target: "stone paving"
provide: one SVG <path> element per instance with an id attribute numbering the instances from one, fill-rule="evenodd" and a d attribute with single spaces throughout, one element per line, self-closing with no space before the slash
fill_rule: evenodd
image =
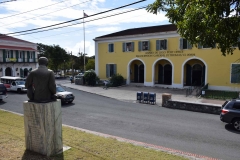
<path id="1" fill-rule="evenodd" d="M 187 97 L 186 96 L 186 90 L 184 89 L 173 89 L 169 88 L 153 87 L 140 86 L 132 85 L 127 85 L 119 87 L 111 87 L 107 89 L 103 89 L 103 87 L 97 86 L 92 87 L 92 86 L 77 85 L 73 83 L 71 85 L 70 81 L 69 83 L 61 83 L 61 85 L 66 87 L 75 89 L 83 91 L 108 97 L 120 100 L 122 101 L 136 103 L 136 96 L 138 91 L 143 92 L 151 92 L 156 93 L 156 104 L 160 106 L 161 106 L 162 102 L 162 95 L 163 93 L 167 93 L 172 94 L 172 100 L 178 100 L 192 102 L 205 103 L 218 104 L 222 104 L 226 101 L 222 100 L 218 100 L 199 98 L 195 96 L 191 95 Z"/>

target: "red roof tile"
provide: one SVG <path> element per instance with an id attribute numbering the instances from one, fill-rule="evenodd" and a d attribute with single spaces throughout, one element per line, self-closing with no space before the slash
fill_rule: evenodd
<path id="1" fill-rule="evenodd" d="M 0 40 L 5 40 L 10 41 L 21 42 L 30 43 L 34 44 L 34 43 L 27 41 L 16 38 L 9 36 L 5 36 L 7 35 L 0 34 Z"/>
<path id="2" fill-rule="evenodd" d="M 24 47 L 11 46 L 1 45 L 0 44 L 0 49 L 4 49 L 15 50 L 30 51 L 36 51 L 34 48 Z"/>

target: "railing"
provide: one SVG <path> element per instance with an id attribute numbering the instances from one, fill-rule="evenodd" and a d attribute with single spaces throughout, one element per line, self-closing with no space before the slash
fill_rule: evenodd
<path id="1" fill-rule="evenodd" d="M 38 62 L 38 60 L 36 57 L 35 59 L 31 58 L 6 58 L 0 57 L 0 62 L 9 63 L 29 63 L 27 62 L 32 63 Z"/>
<path id="2" fill-rule="evenodd" d="M 186 89 L 186 97 L 192 94 L 192 93 L 195 88 L 195 83 L 196 85 L 195 81 L 191 86 Z"/>
<path id="3" fill-rule="evenodd" d="M 201 94 L 201 89 L 203 88 L 201 88 L 204 84 L 203 82 L 200 86 L 196 86 L 196 82 L 194 82 L 191 86 L 186 89 L 186 97 L 190 95 L 192 95 L 192 94 L 195 90 L 196 94 L 195 96 L 200 96 Z"/>

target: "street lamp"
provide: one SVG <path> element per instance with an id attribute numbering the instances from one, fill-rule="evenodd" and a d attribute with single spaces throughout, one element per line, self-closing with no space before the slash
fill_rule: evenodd
<path id="1" fill-rule="evenodd" d="M 84 73 L 85 71 L 85 55 L 88 55 L 86 53 L 82 54 L 84 55 Z"/>

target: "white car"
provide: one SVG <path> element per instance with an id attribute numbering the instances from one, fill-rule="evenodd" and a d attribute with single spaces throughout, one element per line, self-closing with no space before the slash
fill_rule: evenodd
<path id="1" fill-rule="evenodd" d="M 57 99 L 61 99 L 61 102 L 64 103 L 72 103 L 72 102 L 75 98 L 75 97 L 72 92 L 70 92 L 66 91 L 63 87 L 57 85 L 56 88 L 56 93 Z"/>

